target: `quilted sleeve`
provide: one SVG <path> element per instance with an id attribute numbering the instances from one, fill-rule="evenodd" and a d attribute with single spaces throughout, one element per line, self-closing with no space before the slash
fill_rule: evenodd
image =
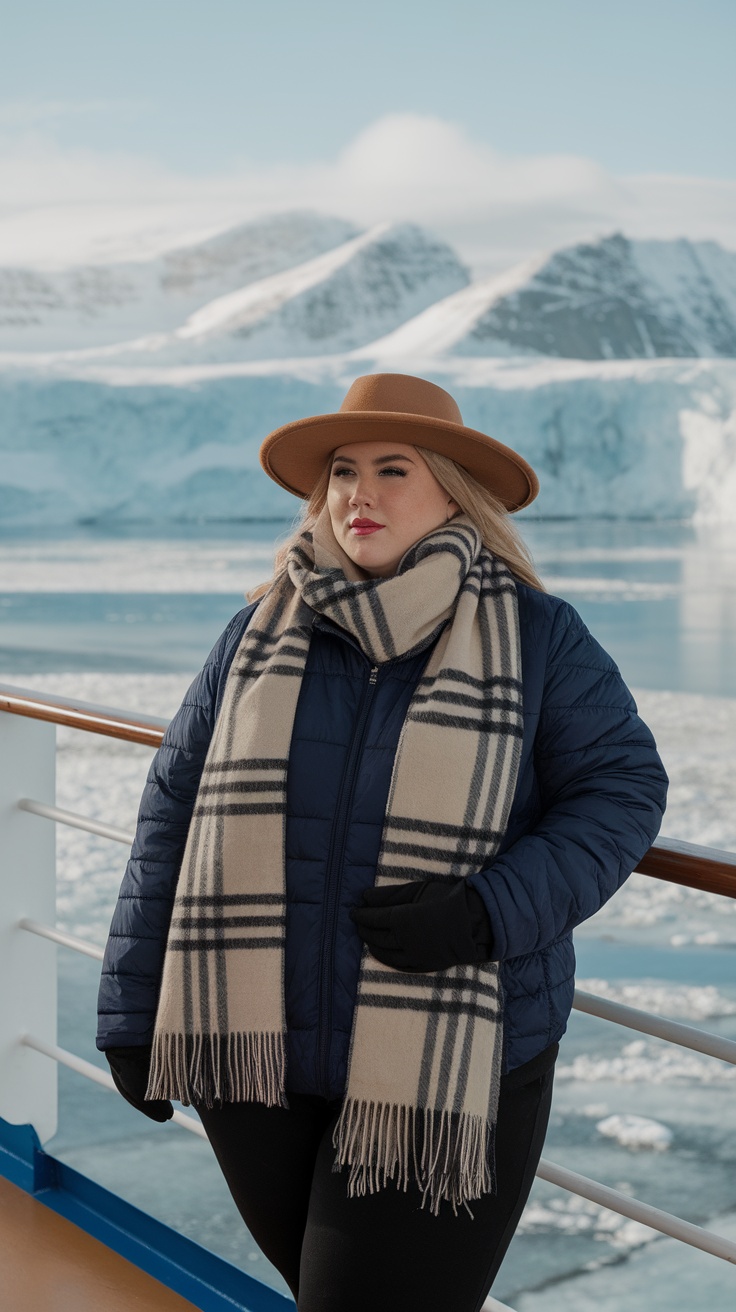
<path id="1" fill-rule="evenodd" d="M 594 639 L 575 610 L 564 602 L 556 615 L 551 634 L 534 756 L 543 812 L 533 828 L 493 862 L 469 878 L 487 905 L 494 936 L 493 959 L 502 960 L 540 951 L 595 913 L 619 888 L 654 841 L 662 821 L 668 780 L 650 731 L 637 714 L 636 705 L 614 662 Z"/>
<path id="2" fill-rule="evenodd" d="M 223 632 L 166 730 L 161 745 L 153 757 L 141 798 L 134 841 L 115 907 L 104 957 L 98 997 L 98 1049 L 149 1043 L 152 1039 L 164 953 L 177 881 L 201 774 L 214 727 L 221 688 L 235 650 L 252 612 L 252 606 L 238 613 Z"/>

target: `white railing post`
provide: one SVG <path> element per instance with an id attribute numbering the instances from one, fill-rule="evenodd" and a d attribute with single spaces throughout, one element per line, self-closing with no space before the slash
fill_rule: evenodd
<path id="1" fill-rule="evenodd" d="M 57 1064 L 21 1042 L 24 1034 L 30 1033 L 54 1045 L 57 1041 L 57 946 L 19 927 L 22 917 L 53 925 L 56 917 L 55 825 L 18 808 L 18 799 L 30 796 L 52 805 L 55 800 L 56 725 L 0 711 L 0 971 L 0 1117 L 14 1124 L 32 1124 L 43 1143 L 54 1135 L 57 1125 Z"/>

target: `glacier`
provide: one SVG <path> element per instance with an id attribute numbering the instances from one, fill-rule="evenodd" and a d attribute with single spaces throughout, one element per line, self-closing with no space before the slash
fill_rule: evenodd
<path id="1" fill-rule="evenodd" d="M 268 431 L 296 417 L 336 411 L 353 377 L 372 370 L 370 358 L 342 355 L 207 366 L 150 367 L 79 364 L 77 370 L 21 367 L 0 371 L 0 524 L 53 524 L 102 521 L 284 518 L 298 511 L 299 501 L 270 481 L 260 469 L 257 450 Z M 519 450 L 539 472 L 541 495 L 525 515 L 551 517 L 607 516 L 733 520 L 736 503 L 736 361 L 581 361 L 463 358 L 408 361 L 406 372 L 424 375 L 454 394 L 466 423 Z"/>

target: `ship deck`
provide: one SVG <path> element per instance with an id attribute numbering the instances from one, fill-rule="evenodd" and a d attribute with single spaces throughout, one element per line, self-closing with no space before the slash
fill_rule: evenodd
<path id="1" fill-rule="evenodd" d="M 33 1312 L 53 1308 L 55 1312 L 123 1312 L 197 1312 L 194 1305 L 17 1186 L 0 1177 L 0 1268 L 2 1272 L 1 1304 L 14 1312 Z"/>

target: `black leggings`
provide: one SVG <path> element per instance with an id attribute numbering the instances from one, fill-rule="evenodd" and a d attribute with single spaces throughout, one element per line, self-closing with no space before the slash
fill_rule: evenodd
<path id="1" fill-rule="evenodd" d="M 230 1103 L 210 1109 L 196 1106 L 240 1214 L 264 1253 L 285 1278 L 303 1312 L 479 1312 L 514 1233 L 533 1182 L 549 1118 L 554 1068 L 518 1088 L 502 1087 L 498 1117 L 496 1151 L 497 1192 L 472 1203 L 473 1219 L 462 1209 L 455 1216 L 449 1204 L 442 1204 L 439 1217 L 422 1208 L 419 1189 L 398 1190 L 393 1184 L 367 1197 L 347 1198 L 346 1172 L 332 1172 L 335 1153 L 331 1140 L 341 1104 L 309 1096 L 289 1094 L 289 1111 L 253 1103 Z"/>

